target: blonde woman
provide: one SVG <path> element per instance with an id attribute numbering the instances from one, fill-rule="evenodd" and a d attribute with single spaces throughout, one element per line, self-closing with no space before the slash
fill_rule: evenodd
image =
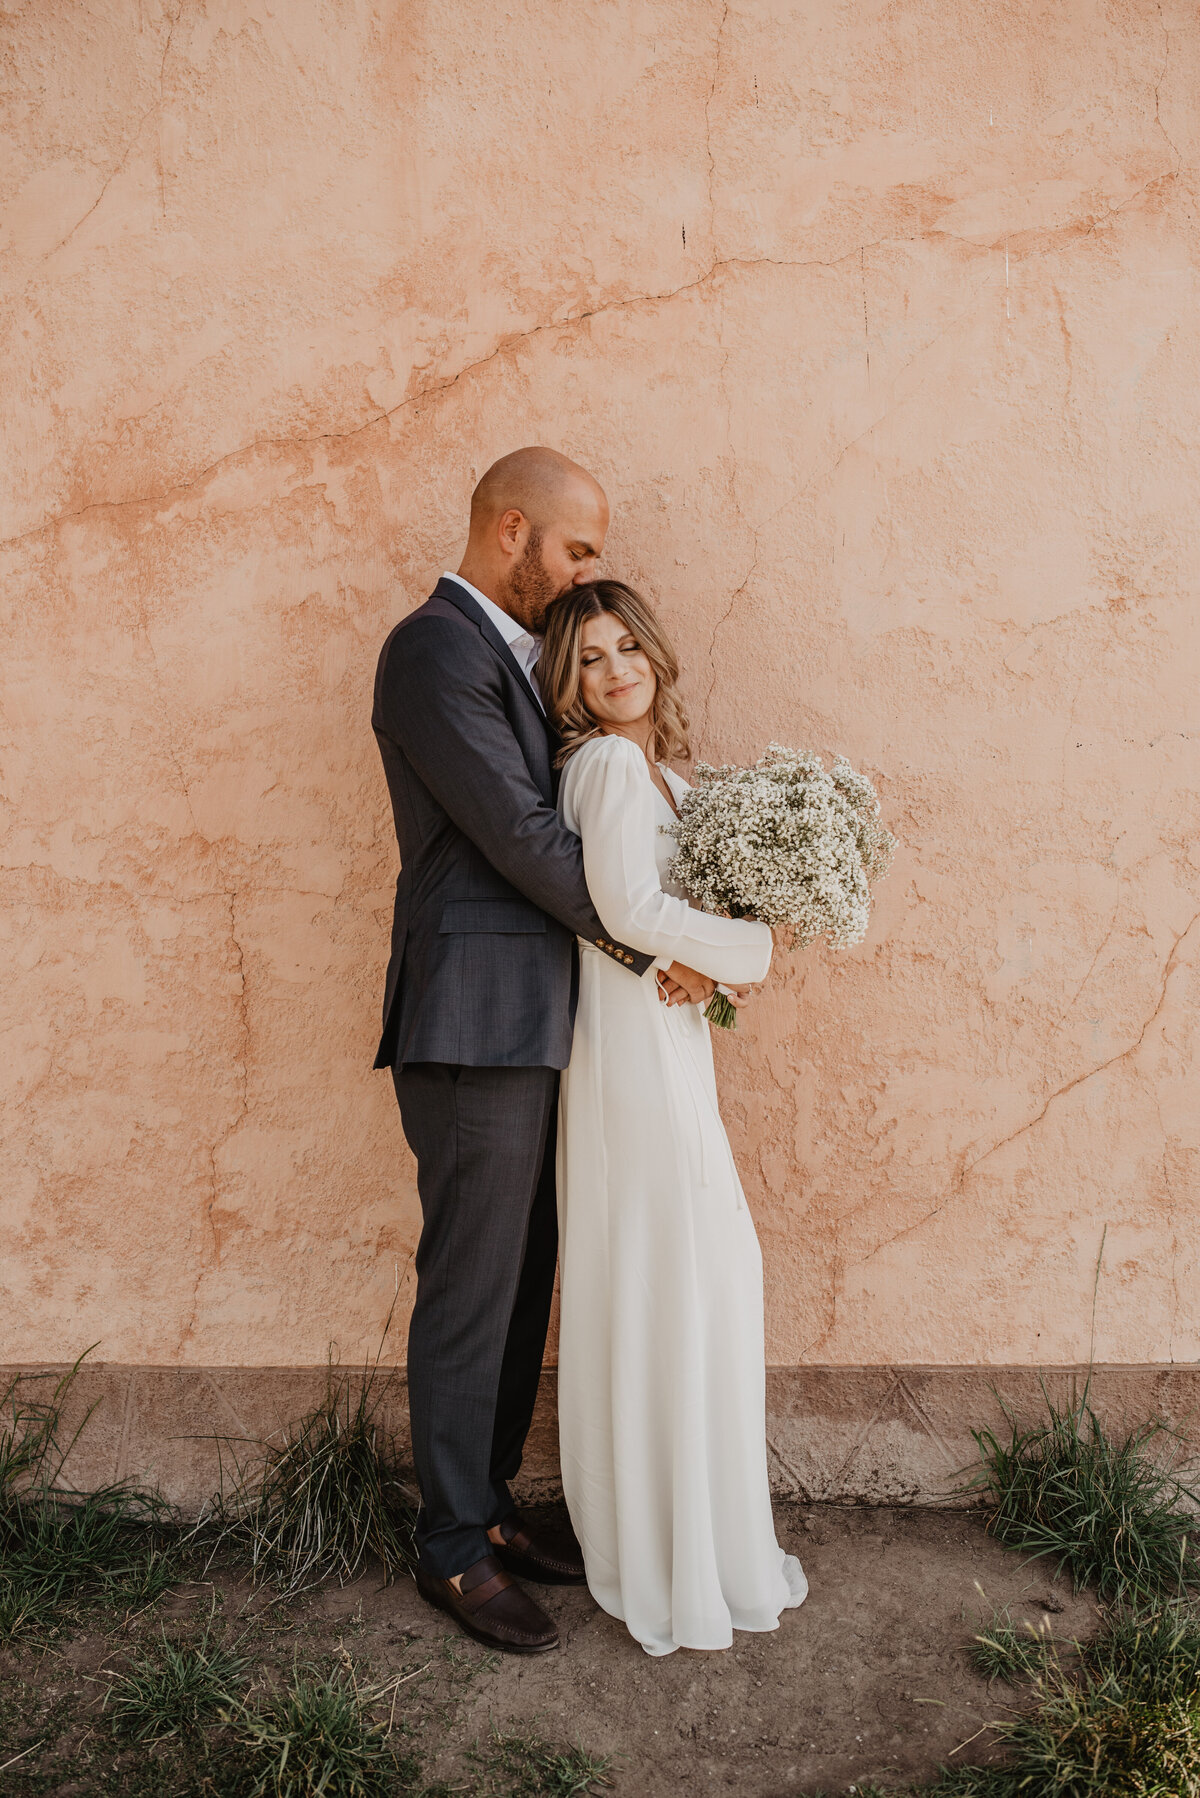
<path id="1" fill-rule="evenodd" d="M 560 1439 L 564 1489 L 591 1591 L 651 1655 L 731 1646 L 733 1629 L 767 1631 L 808 1593 L 803 1569 L 777 1545 L 767 1482 L 761 1254 L 718 1109 L 708 1025 L 699 1006 L 664 1004 L 651 982 L 624 980 L 601 939 L 581 943 L 579 1000 L 569 1067 L 562 1076 L 558 1168 L 562 1317 L 559 1362 Z M 671 826 L 687 783 L 670 765 L 689 755 L 687 720 L 676 689 L 678 663 L 646 600 L 621 582 L 600 580 L 577 586 L 550 607 L 536 678 L 561 744 L 559 810 L 580 839 L 588 890 L 607 936 L 668 964 L 678 960 L 744 994 L 767 974 L 773 941 L 766 925 L 702 914 L 670 880 Z"/>

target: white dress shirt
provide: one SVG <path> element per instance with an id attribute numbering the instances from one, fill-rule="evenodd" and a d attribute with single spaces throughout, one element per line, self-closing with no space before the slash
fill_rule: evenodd
<path id="1" fill-rule="evenodd" d="M 514 618 L 460 575 L 446 571 L 441 578 L 455 581 L 473 598 L 503 637 L 522 670 L 540 707 L 544 709 L 533 671 L 541 651 L 542 639 L 525 630 Z"/>

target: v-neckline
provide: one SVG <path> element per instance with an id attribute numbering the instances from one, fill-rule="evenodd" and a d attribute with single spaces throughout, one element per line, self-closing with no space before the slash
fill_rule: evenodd
<path id="1" fill-rule="evenodd" d="M 678 821 L 680 815 L 673 798 L 669 799 L 662 793 L 653 778 L 649 763 L 647 763 L 648 776 L 656 797 L 666 805 L 671 815 L 673 821 Z M 667 774 L 660 768 L 664 782 L 670 788 L 671 784 Z"/>

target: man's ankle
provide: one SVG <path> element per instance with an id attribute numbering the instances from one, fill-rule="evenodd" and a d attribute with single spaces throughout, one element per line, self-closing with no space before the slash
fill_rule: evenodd
<path id="1" fill-rule="evenodd" d="M 489 1526 L 486 1532 L 489 1544 L 493 1546 L 504 1546 L 504 1538 L 499 1525 Z M 447 1576 L 449 1581 L 457 1592 L 461 1592 L 461 1583 L 463 1574 L 459 1573 L 451 1576 Z"/>

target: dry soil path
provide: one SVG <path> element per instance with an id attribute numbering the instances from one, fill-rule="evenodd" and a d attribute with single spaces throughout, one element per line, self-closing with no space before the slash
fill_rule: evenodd
<path id="1" fill-rule="evenodd" d="M 971 1638 L 992 1605 L 1008 1605 L 1017 1624 L 1049 1613 L 1056 1635 L 1091 1634 L 1095 1607 L 1041 1563 L 1028 1564 L 997 1547 L 971 1512 L 820 1506 L 777 1509 L 781 1541 L 801 1558 L 810 1577 L 810 1597 L 770 1635 L 738 1634 L 726 1653 L 680 1652 L 652 1660 L 580 1589 L 540 1589 L 560 1625 L 564 1647 L 550 1656 L 494 1660 L 464 1642 L 464 1655 L 480 1663 L 447 1720 L 443 1752 L 429 1770 L 461 1777 L 460 1747 L 495 1725 L 537 1724 L 546 1736 L 614 1755 L 613 1790 L 627 1798 L 677 1798 L 680 1794 L 735 1792 L 742 1798 L 792 1798 L 821 1789 L 840 1794 L 854 1781 L 927 1777 L 970 1737 L 977 1737 L 959 1759 L 986 1758 L 987 1737 L 976 1734 L 1010 1694 L 977 1678 L 967 1660 Z M 447 1621 L 420 1600 L 410 1580 L 386 1589 L 365 1581 L 315 1599 L 309 1625 L 319 1633 L 354 1620 L 354 1650 L 382 1669 L 444 1644 Z"/>

